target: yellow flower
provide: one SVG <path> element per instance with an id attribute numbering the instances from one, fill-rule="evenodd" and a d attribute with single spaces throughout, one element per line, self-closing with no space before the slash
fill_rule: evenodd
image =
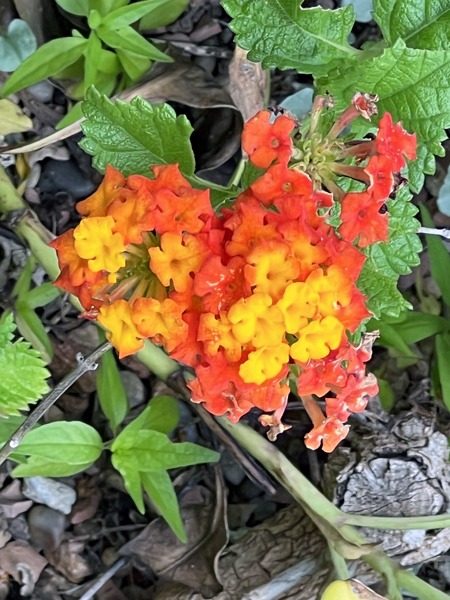
<path id="1" fill-rule="evenodd" d="M 350 277 L 346 275 L 342 268 L 336 265 L 332 265 L 325 270 L 320 268 L 313 270 L 306 280 L 306 283 L 316 291 L 320 297 L 319 302 L 319 311 L 323 316 L 332 315 L 340 307 L 344 307 L 348 306 L 351 300 L 353 291 L 353 283 Z"/>
<path id="2" fill-rule="evenodd" d="M 271 347 L 264 346 L 255 351 L 250 353 L 247 360 L 240 366 L 239 373 L 245 383 L 253 383 L 260 385 L 265 381 L 274 377 L 279 374 L 284 364 L 288 363 L 289 359 L 289 345 L 282 343 L 277 346 Z"/>
<path id="3" fill-rule="evenodd" d="M 304 327 L 298 333 L 298 341 L 291 346 L 290 353 L 293 359 L 305 363 L 310 359 L 320 359 L 326 357 L 329 353 L 340 345 L 345 327 L 333 316 L 328 316 L 322 319 L 320 318 L 312 321 Z"/>
<path id="4" fill-rule="evenodd" d="M 192 235 L 188 235 L 182 236 L 182 234 L 166 232 L 161 237 L 161 248 L 157 247 L 153 247 L 149 248 L 150 261 L 150 268 L 157 276 L 164 286 L 169 286 L 172 279 L 175 291 L 182 292 L 187 291 L 192 282 L 190 275 L 191 272 L 198 272 L 204 259 L 204 250 L 200 241 Z"/>
<path id="5" fill-rule="evenodd" d="M 319 294 L 311 288 L 307 283 L 296 282 L 288 285 L 281 300 L 279 300 L 276 306 L 280 309 L 283 315 L 286 330 L 288 333 L 295 334 L 307 324 L 307 320 L 316 316 L 317 312 L 317 308 L 319 301 Z"/>
<path id="6" fill-rule="evenodd" d="M 125 259 L 121 254 L 125 249 L 122 236 L 118 233 L 112 233 L 115 223 L 113 217 L 109 216 L 107 217 L 95 217 L 83 219 L 74 231 L 73 235 L 75 240 L 74 245 L 76 251 L 81 258 L 87 259 L 89 268 L 94 272 L 98 272 L 104 270 L 110 273 L 114 273 L 125 266 Z"/>
<path id="7" fill-rule="evenodd" d="M 108 331 L 105 336 L 119 352 L 119 359 L 134 353 L 142 348 L 143 342 L 139 333 L 135 325 L 132 320 L 132 314 L 130 306 L 126 300 L 122 299 L 110 305 L 101 307 L 97 319 Z"/>
<path id="8" fill-rule="evenodd" d="M 234 362 L 240 359 L 241 355 L 241 343 L 236 339 L 231 330 L 231 324 L 225 313 L 221 313 L 218 321 L 212 313 L 201 314 L 199 324 L 197 340 L 204 342 L 204 347 L 206 352 L 212 355 L 216 355 L 220 346 L 225 349 L 226 356 L 229 361 Z"/>
<path id="9" fill-rule="evenodd" d="M 286 286 L 298 277 L 299 273 L 299 264 L 296 258 L 288 256 L 290 250 L 288 246 L 282 242 L 272 241 L 260 243 L 246 258 L 248 264 L 245 268 L 245 277 L 251 286 L 256 286 L 254 291 L 270 295 L 275 302 L 282 296 Z"/>
<path id="10" fill-rule="evenodd" d="M 151 337 L 160 336 L 166 349 L 170 352 L 180 344 L 186 338 L 188 326 L 182 319 L 182 309 L 177 303 L 167 297 L 161 302 L 153 298 L 138 298 L 133 306 L 132 313 L 132 319 L 142 337 Z M 154 341 L 160 341 L 158 338 Z"/>
<path id="11" fill-rule="evenodd" d="M 240 343 L 245 344 L 251 342 L 256 347 L 280 345 L 285 331 L 282 312 L 276 306 L 272 306 L 272 299 L 268 294 L 260 293 L 256 293 L 248 298 L 241 299 L 230 308 L 228 312 L 228 318 L 232 325 L 232 331 L 235 337 Z"/>

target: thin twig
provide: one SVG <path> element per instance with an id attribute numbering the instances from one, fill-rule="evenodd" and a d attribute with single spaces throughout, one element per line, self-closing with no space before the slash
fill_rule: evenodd
<path id="1" fill-rule="evenodd" d="M 24 422 L 12 435 L 9 440 L 0 451 L 0 466 L 19 445 L 25 436 L 46 412 L 62 395 L 65 391 L 69 388 L 86 372 L 97 369 L 97 360 L 107 351 L 112 348 L 110 342 L 105 342 L 98 347 L 84 360 L 81 356 L 77 356 L 79 363 L 78 367 L 70 373 L 60 382 L 55 387 L 52 391 L 47 394 L 41 402 L 31 413 Z"/>
<path id="2" fill-rule="evenodd" d="M 109 569 L 98 578 L 93 584 L 78 600 L 91 600 L 100 588 L 115 575 L 115 573 L 128 564 L 129 559 L 125 558 L 121 558 Z M 78 585 L 77 588 L 64 592 L 65 591 L 58 592 L 61 594 L 70 595 L 81 588 Z"/>
<path id="3" fill-rule="evenodd" d="M 421 233 L 431 235 L 437 235 L 450 240 L 450 229 L 446 229 L 446 228 L 441 229 L 425 227 L 420 227 L 417 233 Z"/>

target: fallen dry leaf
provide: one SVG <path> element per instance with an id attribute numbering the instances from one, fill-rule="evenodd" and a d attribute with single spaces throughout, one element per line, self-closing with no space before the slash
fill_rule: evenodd
<path id="1" fill-rule="evenodd" d="M 92 574 L 91 568 L 87 562 L 80 554 L 84 549 L 84 543 L 75 541 L 64 541 L 56 551 L 46 553 L 47 561 L 69 580 L 75 583 L 80 583 L 86 577 Z"/>
<path id="2" fill-rule="evenodd" d="M 226 519 L 226 496 L 220 472 L 216 466 L 216 505 L 189 505 L 181 508 L 181 514 L 188 538 L 187 545 L 179 541 L 162 518 L 157 518 L 138 536 L 124 546 L 119 553 L 138 559 L 140 563 L 150 568 L 162 579 L 182 583 L 201 593 L 206 599 L 223 590 L 217 575 L 217 564 L 219 556 L 227 543 L 228 535 Z"/>
<path id="3" fill-rule="evenodd" d="M 253 62 L 247 59 L 247 52 L 236 45 L 233 58 L 229 67 L 229 75 L 230 79 L 229 86 L 230 94 L 236 106 L 240 111 L 245 122 L 265 107 L 268 88 L 268 71 L 262 69 L 261 64 Z"/>
<path id="4" fill-rule="evenodd" d="M 21 595 L 31 595 L 35 585 L 42 571 L 47 563 L 46 559 L 35 551 L 27 542 L 20 540 L 8 543 L 8 544 L 0 550 L 0 568 L 13 577 L 15 581 L 22 584 Z"/>
<path id="5" fill-rule="evenodd" d="M 0 135 L 5 136 L 12 133 L 24 132 L 32 129 L 33 125 L 31 119 L 22 112 L 21 108 L 9 99 L 2 99 L 0 102 Z"/>
<path id="6" fill-rule="evenodd" d="M 78 524 L 91 518 L 96 513 L 102 498 L 102 494 L 94 480 L 94 479 L 84 475 L 77 483 L 77 500 L 73 506 L 70 518 L 72 524 Z"/>

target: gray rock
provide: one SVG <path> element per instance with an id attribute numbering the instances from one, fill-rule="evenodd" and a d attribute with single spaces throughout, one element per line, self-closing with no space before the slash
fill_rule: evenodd
<path id="1" fill-rule="evenodd" d="M 28 514 L 28 524 L 31 542 L 36 549 L 42 549 L 50 552 L 56 550 L 62 542 L 67 520 L 64 514 L 60 512 L 42 505 L 32 507 Z"/>
<path id="2" fill-rule="evenodd" d="M 49 478 L 41 477 L 36 477 L 24 478 L 22 492 L 24 496 L 40 504 L 44 504 L 51 508 L 58 510 L 64 514 L 69 514 L 76 499 L 76 492 L 71 488 L 64 484 Z"/>
<path id="3" fill-rule="evenodd" d="M 220 461 L 220 465 L 222 469 L 225 479 L 230 483 L 234 485 L 239 485 L 244 479 L 246 475 L 244 470 L 240 464 L 238 464 L 231 454 L 227 451 L 224 451 L 221 456 Z"/>
<path id="4" fill-rule="evenodd" d="M 73 160 L 63 161 L 52 159 L 46 159 L 43 164 L 41 176 L 38 183 L 40 198 L 42 202 L 53 200 L 55 195 L 60 192 L 65 192 L 70 195 L 73 200 L 78 201 L 86 198 L 95 191 L 97 186 L 90 181 Z"/>
<path id="5" fill-rule="evenodd" d="M 45 80 L 28 87 L 27 89 L 35 99 L 41 102 L 46 103 L 50 102 L 53 98 L 54 89 L 53 85 L 49 82 Z"/>
<path id="6" fill-rule="evenodd" d="M 144 384 L 138 376 L 130 371 L 120 371 L 120 377 L 126 393 L 129 402 L 130 408 L 134 408 L 144 402 L 146 393 Z"/>

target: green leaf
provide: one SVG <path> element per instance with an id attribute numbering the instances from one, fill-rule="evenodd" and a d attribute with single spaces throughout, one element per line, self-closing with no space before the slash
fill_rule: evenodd
<path id="1" fill-rule="evenodd" d="M 116 75 L 120 70 L 120 64 L 116 54 L 113 52 L 108 50 L 102 49 L 99 54 L 98 59 L 98 69 L 100 72 L 112 75 Z"/>
<path id="2" fill-rule="evenodd" d="M 450 49 L 450 0 L 374 0 L 374 8 L 373 17 L 379 25 L 387 44 L 392 45 L 400 38 L 410 47 L 434 50 Z"/>
<path id="3" fill-rule="evenodd" d="M 56 287 L 51 283 L 44 283 L 39 286 L 33 289 L 25 294 L 24 299 L 28 306 L 33 309 L 45 306 L 61 295 L 61 290 Z"/>
<path id="4" fill-rule="evenodd" d="M 111 350 L 103 355 L 101 365 L 97 372 L 97 390 L 100 404 L 103 411 L 109 421 L 111 429 L 115 433 L 118 427 L 122 422 L 129 410 L 129 405 L 125 390 L 122 383 L 119 372 L 113 352 Z"/>
<path id="5" fill-rule="evenodd" d="M 57 124 L 55 128 L 58 131 L 74 123 L 83 117 L 81 102 L 77 102 L 61 120 Z"/>
<path id="6" fill-rule="evenodd" d="M 437 362 L 440 384 L 442 392 L 442 398 L 448 410 L 450 410 L 450 333 L 444 333 L 436 335 L 436 348 Z"/>
<path id="7" fill-rule="evenodd" d="M 31 130 L 33 127 L 33 122 L 28 116 L 23 113 L 20 107 L 9 99 L 0 99 L 0 135 L 5 136 L 14 133 L 25 132 Z"/>
<path id="8" fill-rule="evenodd" d="M 15 71 L 20 65 L 20 64 L 36 51 L 37 45 L 36 39 L 31 29 L 25 21 L 19 19 L 15 19 L 9 24 L 7 32 L 0 36 L 0 63 L 2 71 L 10 72 Z"/>
<path id="9" fill-rule="evenodd" d="M 152 106 L 139 97 L 134 98 L 129 104 L 117 100 L 115 104 L 92 88 L 87 93 L 87 101 L 83 102 L 83 113 L 87 119 L 81 124 L 86 137 L 80 144 L 86 152 L 94 156 L 93 165 L 103 173 L 109 164 L 126 176 L 133 174 L 149 175 L 149 165 L 179 163 L 181 171 L 188 176 L 193 174 L 195 165 L 193 153 L 189 140 L 192 128 L 184 114 L 177 117 L 174 110 L 168 105 Z"/>
<path id="10" fill-rule="evenodd" d="M 150 59 L 165 62 L 173 62 L 172 58 L 162 52 L 132 28 L 128 26 L 117 30 L 113 30 L 109 29 L 104 26 L 100 26 L 97 32 L 102 41 L 109 46 L 115 48 L 120 48 Z"/>
<path id="11" fill-rule="evenodd" d="M 51 477 L 67 477 L 81 472 L 91 466 L 92 462 L 84 464 L 70 464 L 63 462 L 58 462 L 50 461 L 44 458 L 36 456 L 31 456 L 26 462 L 16 467 L 11 473 L 13 477 L 30 477 L 34 476 Z"/>
<path id="12" fill-rule="evenodd" d="M 401 352 L 405 357 L 416 357 L 416 354 L 410 349 L 399 331 L 392 325 L 383 320 L 372 320 L 374 329 L 379 330 L 380 336 L 377 341 L 378 344 L 388 347 L 395 348 Z"/>
<path id="13" fill-rule="evenodd" d="M 123 68 L 131 81 L 136 81 L 141 78 L 144 74 L 148 72 L 152 64 L 150 59 L 138 55 L 123 49 L 117 48 L 116 50 L 117 56 Z"/>
<path id="14" fill-rule="evenodd" d="M 14 337 L 14 333 L 16 326 L 14 322 L 12 313 L 3 312 L 0 322 L 0 350 L 5 348 L 8 344 Z"/>
<path id="15" fill-rule="evenodd" d="M 422 163 L 427 166 L 427 173 L 432 162 L 432 154 L 444 156 L 444 150 L 440 142 L 447 138 L 445 131 L 450 125 L 450 96 L 447 92 L 450 85 L 450 51 L 431 51 L 407 48 L 402 40 L 398 40 L 392 48 L 386 49 L 382 55 L 370 60 L 361 61 L 340 72 L 330 81 L 323 83 L 322 91 L 327 90 L 334 96 L 337 110 L 341 110 L 348 106 L 355 91 L 375 93 L 379 95 L 378 110 L 380 118 L 385 112 L 391 112 L 394 122 L 402 121 L 406 130 L 411 133 L 416 132 L 419 143 L 427 148 L 427 154 L 421 156 Z M 355 124 L 362 122 L 362 118 L 355 120 Z"/>
<path id="16" fill-rule="evenodd" d="M 165 0 L 165 3 L 156 8 L 141 19 L 139 26 L 139 30 L 147 30 L 162 27 L 174 22 L 182 14 L 189 3 L 189 0 Z"/>
<path id="17" fill-rule="evenodd" d="M 435 235 L 425 235 L 430 265 L 431 275 L 439 287 L 444 301 L 450 307 L 450 280 L 449 276 L 450 270 L 450 257 L 448 251 L 440 237 Z M 424 205 L 420 205 L 420 210 L 423 226 L 433 228 L 434 224 L 428 211 Z"/>
<path id="18" fill-rule="evenodd" d="M 102 439 L 95 429 L 84 423 L 76 421 L 69 422 L 59 421 L 44 425 L 28 433 L 19 446 L 18 452 L 25 455 L 38 456 L 52 462 L 63 462 L 70 465 L 91 464 L 97 460 L 103 449 Z"/>
<path id="19" fill-rule="evenodd" d="M 401 336 L 405 343 L 409 345 L 414 344 L 435 334 L 450 331 L 450 320 L 444 318 L 433 314 L 413 311 L 415 312 L 408 311 L 400 315 L 398 319 L 390 323 L 390 326 L 396 330 Z M 373 321 L 373 330 L 378 328 L 380 321 Z"/>
<path id="20" fill-rule="evenodd" d="M 38 352 L 30 348 L 30 344 L 20 340 L 14 343 L 8 342 L 0 347 L 0 371 L 2 375 L 0 379 L 0 416 L 20 415 L 19 410 L 28 410 L 28 404 L 36 402 L 49 389 L 46 380 L 50 374 L 45 367 L 45 363 L 40 357 Z M 4 341 L 9 334 L 1 332 L 0 328 L 0 337 Z"/>
<path id="21" fill-rule="evenodd" d="M 355 20 L 353 6 L 335 10 L 325 10 L 319 7 L 306 9 L 298 7 L 302 3 L 291 0 L 223 0 L 222 5 L 233 19 L 229 28 L 236 33 L 236 44 L 249 51 L 248 58 L 256 62 L 261 61 L 264 69 L 277 68 L 283 69 L 294 68 L 303 73 L 310 73 L 316 76 L 325 75 L 338 66 L 342 60 L 348 61 L 355 57 L 357 51 L 350 47 L 347 41 Z"/>
<path id="22" fill-rule="evenodd" d="M 57 4 L 66 11 L 72 14 L 80 16 L 88 16 L 90 11 L 89 0 L 56 0 Z"/>
<path id="23" fill-rule="evenodd" d="M 390 384 L 385 380 L 377 376 L 377 382 L 379 387 L 379 391 L 378 396 L 380 400 L 381 406 L 384 411 L 389 412 L 393 408 L 395 401 L 395 395 L 393 390 Z"/>
<path id="24" fill-rule="evenodd" d="M 132 457 L 124 457 L 117 453 L 113 453 L 112 458 L 112 464 L 121 474 L 124 480 L 125 487 L 128 492 L 135 503 L 139 511 L 143 514 L 145 513 L 145 508 L 142 491 L 140 475 L 136 468 L 136 463 Z"/>
<path id="25" fill-rule="evenodd" d="M 380 242 L 369 246 L 366 252 L 367 258 L 357 283 L 358 287 L 369 299 L 366 303 L 369 310 L 378 318 L 383 314 L 391 316 L 398 316 L 402 310 L 411 307 L 397 289 L 397 282 L 399 275 L 411 272 L 410 267 L 420 264 L 419 252 L 423 249 L 420 240 L 416 234 L 420 224 L 414 217 L 418 209 L 410 203 L 411 195 L 405 186 L 398 192 L 395 200 L 390 200 L 386 203 L 389 211 L 389 242 Z"/>
<path id="26" fill-rule="evenodd" d="M 111 13 L 103 19 L 103 25 L 110 29 L 119 29 L 137 21 L 154 9 L 165 3 L 168 0 L 145 0 L 147 1 L 137 2 L 130 5 L 119 8 Z"/>
<path id="27" fill-rule="evenodd" d="M 181 519 L 177 498 L 169 475 L 164 471 L 159 471 L 155 472 L 150 472 L 140 473 L 141 481 L 144 488 L 152 501 L 160 511 L 162 516 L 167 522 L 177 536 L 183 543 L 187 543 L 187 537 L 184 526 Z"/>
<path id="28" fill-rule="evenodd" d="M 198 445 L 187 442 L 181 443 L 172 443 L 165 434 L 151 430 L 142 430 L 134 434 L 133 439 L 123 438 L 126 443 L 126 447 L 117 443 L 120 438 L 116 440 L 112 450 L 122 459 L 134 461 L 135 468 L 141 471 L 158 471 L 207 462 L 217 462 L 220 457 L 218 453 Z"/>
<path id="29" fill-rule="evenodd" d="M 44 326 L 35 311 L 30 308 L 26 302 L 20 301 L 15 302 L 15 320 L 19 331 L 24 338 L 40 353 L 42 358 L 47 364 L 51 362 L 54 354 L 53 347 Z"/>
<path id="30" fill-rule="evenodd" d="M 7 418 L 0 417 L 0 444 L 5 444 L 18 428 L 24 422 L 25 418 L 23 415 L 18 416 L 14 416 L 12 415 Z"/>
<path id="31" fill-rule="evenodd" d="M 85 53 L 85 65 L 84 88 L 85 94 L 91 85 L 95 84 L 98 68 L 98 57 L 102 48 L 101 41 L 94 31 L 91 31 Z"/>
<path id="32" fill-rule="evenodd" d="M 247 189 L 251 185 L 261 176 L 265 173 L 265 170 L 259 168 L 255 166 L 248 160 L 245 165 L 243 173 L 241 179 L 241 183 L 243 190 Z"/>
<path id="33" fill-rule="evenodd" d="M 83 53 L 88 43 L 84 38 L 73 37 L 71 38 L 62 38 L 53 40 L 42 46 L 34 53 L 25 60 L 6 82 L 1 89 L 1 95 L 5 97 L 26 87 L 36 83 L 53 75 L 75 62 Z"/>

